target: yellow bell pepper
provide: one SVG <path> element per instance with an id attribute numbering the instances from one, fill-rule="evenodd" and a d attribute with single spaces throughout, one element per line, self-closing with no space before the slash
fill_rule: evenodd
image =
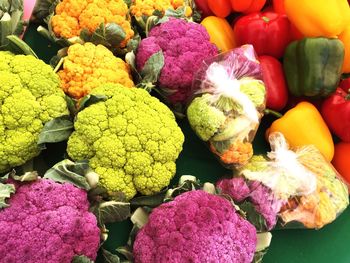
<path id="1" fill-rule="evenodd" d="M 335 37 L 342 33 L 346 27 L 350 22 L 350 8 L 347 0 L 285 0 L 285 8 L 287 16 L 290 20 L 305 37 Z"/>
<path id="2" fill-rule="evenodd" d="M 273 132 L 281 132 L 285 137 L 290 145 L 290 146 L 295 147 L 307 145 L 315 145 L 328 161 L 333 160 L 334 150 L 334 143 L 330 132 L 320 113 L 314 105 L 308 102 L 302 102 L 285 113 L 284 116 L 274 121 L 267 131 L 267 136 Z"/>
<path id="3" fill-rule="evenodd" d="M 235 41 L 234 37 L 234 33 L 232 28 L 226 19 L 213 16 L 207 16 L 201 23 L 206 29 L 208 33 L 210 36 L 210 41 L 217 46 L 220 51 L 221 52 L 225 52 L 234 48 L 237 47 L 236 41 Z"/>
<path id="4" fill-rule="evenodd" d="M 350 73 L 350 25 L 348 25 L 344 31 L 339 35 L 339 40 L 341 40 L 344 46 L 344 48 L 345 52 L 343 65 L 342 70 L 343 73 Z"/>

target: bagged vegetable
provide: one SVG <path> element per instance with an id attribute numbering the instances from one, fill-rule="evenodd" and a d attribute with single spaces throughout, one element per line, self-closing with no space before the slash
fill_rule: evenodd
<path id="1" fill-rule="evenodd" d="M 246 179 L 259 181 L 272 190 L 275 196 L 286 201 L 279 212 L 279 216 L 282 226 L 291 226 L 291 222 L 296 222 L 307 228 L 314 228 L 318 229 L 335 220 L 339 214 L 343 212 L 349 203 L 347 186 L 340 178 L 338 173 L 319 151 L 315 146 L 311 145 L 294 148 L 290 148 L 282 133 L 275 132 L 270 135 L 269 139 L 272 151 L 267 154 L 267 157 L 261 156 L 254 156 L 248 164 L 240 170 L 240 175 L 243 175 Z"/>
<path id="2" fill-rule="evenodd" d="M 187 117 L 192 128 L 200 138 L 208 144 L 211 150 L 227 168 L 240 167 L 246 164 L 253 155 L 253 151 L 252 142 L 259 125 L 265 107 L 266 97 L 265 86 L 262 80 L 262 76 L 260 64 L 255 55 L 254 48 L 250 45 L 245 45 L 227 52 L 205 61 L 195 76 L 192 89 L 194 96 L 187 109 Z"/>

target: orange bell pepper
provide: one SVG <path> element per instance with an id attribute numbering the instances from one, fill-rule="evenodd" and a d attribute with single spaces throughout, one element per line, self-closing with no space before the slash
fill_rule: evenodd
<path id="1" fill-rule="evenodd" d="M 345 52 L 344 60 L 342 70 L 343 73 L 350 73 L 350 25 L 346 27 L 346 28 L 339 36 L 339 40 L 341 40 L 344 46 Z"/>
<path id="2" fill-rule="evenodd" d="M 201 23 L 206 29 L 207 31 L 210 36 L 210 41 L 216 45 L 221 52 L 225 52 L 234 48 L 238 46 L 237 45 L 234 37 L 234 33 L 232 28 L 228 22 L 223 18 L 221 18 L 213 16 L 207 16 Z"/>
<path id="3" fill-rule="evenodd" d="M 331 133 L 321 115 L 315 106 L 308 102 L 304 101 L 299 103 L 299 104 L 285 113 L 284 116 L 274 121 L 266 133 L 267 137 L 270 133 L 277 132 L 281 132 L 292 147 L 295 147 L 307 145 L 315 145 L 328 161 L 332 160 L 334 153 L 334 145 Z"/>
<path id="4" fill-rule="evenodd" d="M 350 22 L 350 8 L 347 0 L 285 0 L 285 10 L 287 15 L 290 20 L 305 37 L 335 37 L 342 33 L 346 27 Z"/>

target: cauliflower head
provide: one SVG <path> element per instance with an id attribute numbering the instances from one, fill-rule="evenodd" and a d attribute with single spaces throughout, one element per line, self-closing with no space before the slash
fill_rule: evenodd
<path id="1" fill-rule="evenodd" d="M 198 263 L 205 262 L 233 262 L 248 263 L 252 262 L 255 252 L 257 241 L 257 236 L 255 227 L 247 221 L 238 215 L 232 205 L 229 201 L 221 197 L 207 193 L 201 190 L 187 192 L 178 196 L 171 202 L 165 203 L 154 209 L 150 215 L 148 222 L 137 234 L 133 247 L 133 252 L 136 263 L 158 263 L 167 262 L 171 263 L 188 262 Z"/>
<path id="2" fill-rule="evenodd" d="M 1 262 L 20 262 L 35 263 L 44 261 L 50 263 L 58 262 L 65 263 L 70 263 L 75 255 L 84 255 L 88 257 L 92 260 L 96 258 L 99 247 L 100 239 L 100 233 L 95 216 L 89 212 L 89 205 L 86 192 L 67 183 L 63 184 L 56 183 L 50 180 L 42 179 L 34 182 L 17 186 L 16 193 L 10 198 L 8 207 L 0 211 L 0 237 L 2 241 L 0 245 Z"/>
<path id="3" fill-rule="evenodd" d="M 171 104 L 184 104 L 190 95 L 194 74 L 200 67 L 203 60 L 218 54 L 218 50 L 216 46 L 210 42 L 210 37 L 206 30 L 202 25 L 180 19 L 170 18 L 169 21 L 163 23 L 153 28 L 147 37 L 141 41 L 136 54 L 136 64 L 139 71 L 141 71 L 147 61 L 152 55 L 161 50 L 164 57 L 164 65 L 159 75 L 158 84 L 159 88 Z"/>
<path id="4" fill-rule="evenodd" d="M 134 84 L 131 78 L 129 67 L 123 60 L 114 56 L 112 52 L 102 45 L 95 45 L 89 42 L 84 44 L 74 44 L 68 48 L 67 56 L 64 58 L 63 69 L 58 72 L 58 74 L 61 80 L 61 87 L 66 94 L 76 99 L 79 99 L 90 93 L 91 91 L 102 83 L 114 83 L 121 84 L 126 87 L 133 87 Z"/>
<path id="5" fill-rule="evenodd" d="M 0 51 L 0 131 L 2 135 L 0 138 L 0 173 L 8 171 L 13 167 L 21 165 L 39 154 L 40 150 L 37 145 L 38 137 L 45 123 L 55 118 L 69 114 L 64 93 L 59 87 L 59 79 L 50 66 L 32 56 L 14 55 L 9 52 Z"/>
<path id="6" fill-rule="evenodd" d="M 92 34 L 102 23 L 106 25 L 110 23 L 114 23 L 120 26 L 125 33 L 125 39 L 121 42 L 121 47 L 125 47 L 128 42 L 134 35 L 134 31 L 132 30 L 130 22 L 127 18 L 129 10 L 126 4 L 123 0 L 60 0 L 55 9 L 55 13 L 51 20 L 52 29 L 56 37 L 69 39 L 74 37 L 78 37 L 83 29 L 87 29 Z"/>
<path id="7" fill-rule="evenodd" d="M 175 10 L 179 7 L 181 7 L 185 5 L 186 4 L 184 0 L 156 0 L 158 1 L 150 0 L 134 0 L 130 8 L 131 14 L 136 17 L 148 16 L 146 17 L 148 17 L 153 15 L 155 11 L 161 12 L 164 16 L 165 11 L 169 9 L 171 9 Z"/>
<path id="8" fill-rule="evenodd" d="M 92 94 L 106 95 L 109 99 L 89 106 L 78 113 L 74 126 L 75 130 L 68 141 L 67 151 L 72 160 L 88 160 L 92 169 L 100 175 L 99 182 L 111 195 L 116 192 L 123 192 L 128 200 L 138 192 L 147 195 L 155 194 L 168 185 L 176 170 L 175 161 L 181 151 L 184 140 L 184 136 L 177 124 L 173 113 L 163 104 L 143 89 L 129 89 L 117 84 L 106 84 L 93 90 Z"/>

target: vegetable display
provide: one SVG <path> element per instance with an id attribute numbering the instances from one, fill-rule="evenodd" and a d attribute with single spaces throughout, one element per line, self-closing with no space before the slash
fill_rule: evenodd
<path id="1" fill-rule="evenodd" d="M 57 72 L 61 81 L 61 87 L 66 94 L 75 99 L 79 99 L 90 93 L 95 88 L 104 83 L 111 83 L 120 84 L 126 87 L 134 87 L 134 84 L 131 78 L 129 66 L 121 59 L 114 56 L 112 52 L 102 45 L 96 45 L 89 43 L 81 44 L 77 43 L 69 47 L 67 51 L 67 55 L 63 60 L 63 68 Z"/>
<path id="2" fill-rule="evenodd" d="M 262 81 L 262 77 L 260 65 L 255 56 L 252 46 L 246 45 L 212 59 L 205 61 L 204 65 L 197 73 L 194 83 L 194 98 L 187 108 L 187 117 L 192 128 L 200 138 L 202 140 L 208 143 L 211 151 L 219 158 L 223 165 L 231 168 L 236 166 L 238 167 L 247 163 L 253 154 L 252 142 L 265 106 L 265 87 Z"/>
<path id="3" fill-rule="evenodd" d="M 169 184 L 176 171 L 175 161 L 182 149 L 184 136 L 177 124 L 173 113 L 157 99 L 149 95 L 147 91 L 135 88 L 131 89 L 115 84 L 105 84 L 93 90 L 91 94 L 104 97 L 101 101 L 86 107 L 78 113 L 74 125 L 75 130 L 68 140 L 67 151 L 69 156 L 75 161 L 88 160 L 91 167 L 99 176 L 99 184 L 105 188 L 111 197 L 118 192 L 122 192 L 127 199 L 131 199 L 138 191 L 146 196 L 160 191 Z"/>
<path id="4" fill-rule="evenodd" d="M 350 0 L 318 1 L 278 0 L 0 0 L 0 239 L 0 262 L 18 262 L 109 263 L 132 262 L 137 263 L 178 262 L 294 263 L 298 254 L 298 263 L 329 262 L 336 255 L 346 261 L 346 241 L 349 237 L 347 216 L 349 212 L 350 110 L 349 106 L 350 60 Z M 199 174 L 198 179 L 190 174 Z"/>
<path id="5" fill-rule="evenodd" d="M 59 78 L 53 71 L 51 67 L 47 65 L 42 61 L 30 55 L 15 55 L 6 51 L 0 51 L 0 131 L 2 135 L 0 138 L 0 173 L 8 171 L 13 167 L 22 165 L 40 153 L 41 149 L 38 144 L 39 142 L 39 135 L 43 129 L 45 124 L 56 118 L 69 115 L 64 93 L 59 87 Z"/>
<path id="6" fill-rule="evenodd" d="M 201 25 L 191 22 L 187 22 L 183 20 L 170 18 L 169 21 L 163 23 L 153 28 L 150 32 L 147 38 L 142 40 L 138 48 L 136 56 L 136 61 L 137 69 L 147 78 L 151 78 L 155 77 L 157 87 L 162 94 L 171 105 L 176 106 L 183 106 L 187 101 L 190 95 L 194 74 L 201 65 L 202 61 L 217 54 L 217 50 L 216 46 L 210 43 L 208 34 L 205 28 Z M 160 67 L 160 72 L 152 71 L 146 73 L 146 66 L 152 58 L 157 61 L 151 63 L 157 63 Z"/>
<path id="7" fill-rule="evenodd" d="M 97 225 L 96 217 L 89 210 L 89 204 L 86 192 L 68 183 L 64 184 L 60 184 L 50 180 L 40 179 L 34 182 L 24 184 L 16 183 L 15 192 L 9 200 L 8 206 L 0 211 L 0 237 L 5 241 L 0 244 L 0 252 L 2 256 L 2 261 L 7 262 L 29 262 L 31 263 L 40 262 L 44 259 L 48 262 L 55 262 L 70 263 L 75 256 L 85 256 L 91 260 L 95 260 L 100 243 L 100 231 Z M 7 186 L 14 187 L 13 184 L 1 184 L 3 188 Z"/>

